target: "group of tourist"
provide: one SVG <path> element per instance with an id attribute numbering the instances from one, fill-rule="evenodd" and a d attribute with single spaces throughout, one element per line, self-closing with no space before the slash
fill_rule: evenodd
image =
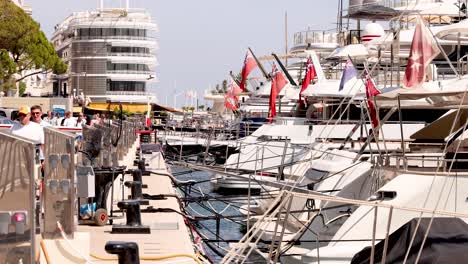
<path id="1" fill-rule="evenodd" d="M 41 122 L 41 125 L 46 126 L 50 125 L 51 126 L 77 127 L 81 127 L 82 125 L 87 124 L 86 116 L 82 113 L 79 113 L 78 117 L 74 118 L 71 111 L 66 111 L 63 117 L 60 116 L 60 113 L 56 112 L 48 111 L 47 114 Z M 32 112 L 34 107 L 31 107 Z"/>
<path id="2" fill-rule="evenodd" d="M 87 120 L 86 116 L 82 113 L 79 113 L 77 118 L 73 117 L 71 111 L 66 111 L 63 117 L 57 112 L 48 111 L 46 116 L 43 117 L 42 107 L 38 105 L 31 106 L 33 107 L 22 106 L 18 109 L 17 120 L 11 129 L 12 133 L 23 137 L 31 139 L 39 144 L 44 144 L 44 134 L 43 127 L 52 126 L 75 127 L 81 127 L 84 125 L 88 125 L 92 126 L 97 125 L 101 125 L 105 123 L 111 122 L 106 115 L 94 114 L 91 120 Z"/>
<path id="3" fill-rule="evenodd" d="M 92 119 L 88 121 L 86 117 L 83 113 L 79 113 L 77 118 L 73 117 L 71 111 L 66 111 L 62 118 L 59 113 L 55 113 L 48 110 L 47 115 L 43 117 L 42 107 L 38 105 L 31 106 L 33 107 L 23 106 L 19 107 L 17 115 L 17 122 L 14 123 L 10 130 L 12 134 L 29 139 L 36 143 L 39 147 L 39 157 L 42 162 L 44 159 L 43 151 L 44 139 L 44 127 L 52 126 L 75 127 L 81 127 L 84 125 L 88 125 L 92 126 L 97 125 L 101 125 L 112 121 L 105 115 L 95 114 Z"/>

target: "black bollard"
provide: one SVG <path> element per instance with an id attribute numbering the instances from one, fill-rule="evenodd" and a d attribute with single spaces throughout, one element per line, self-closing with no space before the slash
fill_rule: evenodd
<path id="1" fill-rule="evenodd" d="M 110 254 L 114 254 L 118 255 L 118 263 L 121 264 L 138 264 L 140 263 L 139 256 L 139 250 L 138 246 L 139 245 L 134 242 L 111 241 L 110 241 L 106 243 L 105 247 L 105 251 Z"/>
<path id="2" fill-rule="evenodd" d="M 150 233 L 150 228 L 147 226 L 143 226 L 141 222 L 141 218 L 140 201 L 136 200 L 127 200 L 118 202 L 117 206 L 123 211 L 125 211 L 126 217 L 126 225 L 112 225 L 112 233 Z"/>
<path id="3" fill-rule="evenodd" d="M 142 160 L 138 160 L 138 169 L 142 171 L 142 172 L 146 171 L 145 160 L 141 159 Z"/>
<path id="4" fill-rule="evenodd" d="M 142 183 L 143 182 L 142 179 L 142 171 L 140 169 L 136 169 L 132 171 L 133 181 L 138 181 Z"/>
<path id="5" fill-rule="evenodd" d="M 144 199 L 143 196 L 142 190 L 143 186 L 141 182 L 139 181 L 127 181 L 126 183 L 125 181 L 125 186 L 131 189 L 131 200 L 135 200 L 139 201 L 140 205 L 149 205 L 149 201 Z"/>
<path id="6" fill-rule="evenodd" d="M 143 176 L 150 176 L 150 172 L 148 171 L 146 171 L 146 163 L 145 159 L 140 159 L 142 160 L 138 160 L 138 165 L 137 165 L 139 170 L 141 170 Z"/>
<path id="7" fill-rule="evenodd" d="M 143 199 L 142 190 L 142 183 L 139 181 L 128 181 L 123 184 L 127 187 L 131 189 L 131 199 L 134 200 L 138 200 Z"/>

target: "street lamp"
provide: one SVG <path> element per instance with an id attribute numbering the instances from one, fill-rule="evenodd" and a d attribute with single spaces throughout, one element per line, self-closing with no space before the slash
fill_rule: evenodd
<path id="1" fill-rule="evenodd" d="M 80 88 L 79 84 L 80 80 L 80 77 L 84 75 L 86 77 L 87 72 L 79 72 L 81 73 L 70 72 L 70 75 L 73 76 L 77 77 L 77 86 L 72 88 L 74 89 L 73 90 L 77 93 L 73 95 L 76 97 L 77 96 Z M 85 90 L 83 89 L 82 89 L 83 91 Z"/>
<path id="2" fill-rule="evenodd" d="M 151 115 L 150 115 L 152 108 L 151 110 L 151 106 L 150 102 L 152 98 L 153 97 L 147 94 L 147 111 L 146 120 L 146 124 L 149 128 L 151 125 Z M 155 78 L 153 74 L 152 76 L 151 73 L 147 79 L 148 80 L 150 80 Z"/>

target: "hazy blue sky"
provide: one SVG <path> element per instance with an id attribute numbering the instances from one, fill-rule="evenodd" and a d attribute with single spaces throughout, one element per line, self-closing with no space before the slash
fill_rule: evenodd
<path id="1" fill-rule="evenodd" d="M 247 47 L 250 46 L 258 56 L 270 54 L 271 52 L 284 53 L 284 12 L 288 13 L 289 44 L 292 45 L 293 33 L 304 30 L 308 28 L 325 30 L 334 28 L 335 24 L 338 0 L 295 0 L 291 1 L 281 0 L 234 0 L 230 1 L 220 0 L 130 0 L 130 7 L 143 7 L 148 10 L 159 27 L 158 39 L 160 47 L 158 54 L 159 67 L 155 70 L 160 82 L 153 86 L 161 104 L 165 104 L 167 95 L 169 105 L 172 106 L 175 80 L 177 93 L 190 89 L 197 90 L 201 100 L 204 90 L 227 78 L 230 70 L 237 72 L 241 69 L 243 60 Z M 53 27 L 73 12 L 93 9 L 97 7 L 98 0 L 26 0 L 26 4 L 32 6 L 34 19 L 38 21 L 49 37 L 53 31 Z M 124 0 L 105 0 L 105 6 L 123 6 Z M 183 104 L 184 97 L 180 95 L 177 99 L 179 105 Z"/>

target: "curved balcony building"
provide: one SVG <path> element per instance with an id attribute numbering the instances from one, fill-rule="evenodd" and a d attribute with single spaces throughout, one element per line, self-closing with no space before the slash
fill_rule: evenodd
<path id="1" fill-rule="evenodd" d="M 96 11 L 78 12 L 71 15 L 60 24 L 56 26 L 52 39 L 58 53 L 69 66 L 69 72 L 54 92 L 60 94 L 68 94 L 83 95 L 91 98 L 93 102 L 109 100 L 117 101 L 121 96 L 121 101 L 130 101 L 149 95 L 149 83 L 157 81 L 155 68 L 158 64 L 156 57 L 158 46 L 155 35 L 158 29 L 156 24 L 152 20 L 150 14 L 142 9 L 102 9 Z"/>

